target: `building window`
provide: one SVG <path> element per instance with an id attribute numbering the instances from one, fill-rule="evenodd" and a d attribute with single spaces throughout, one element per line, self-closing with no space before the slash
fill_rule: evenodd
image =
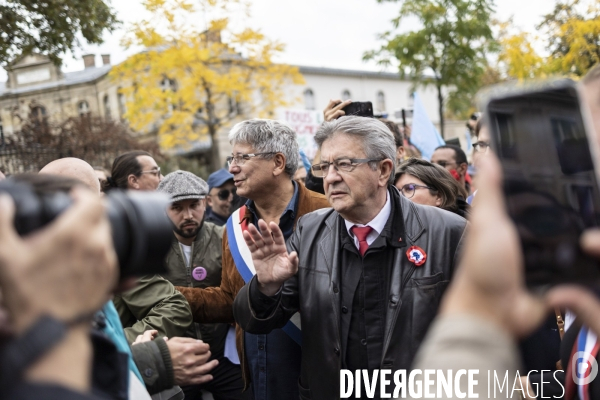
<path id="1" fill-rule="evenodd" d="M 348 100 L 351 99 L 351 95 L 350 91 L 346 89 L 342 93 L 342 101 Z"/>
<path id="2" fill-rule="evenodd" d="M 121 118 L 124 118 L 124 116 L 126 112 L 126 101 L 125 96 L 121 93 L 118 94 L 118 99 L 119 113 Z"/>
<path id="3" fill-rule="evenodd" d="M 84 100 L 85 101 L 80 101 L 78 104 L 78 112 L 80 117 L 88 116 L 90 114 L 90 110 L 88 102 Z"/>
<path id="4" fill-rule="evenodd" d="M 229 105 L 229 113 L 233 115 L 242 115 L 243 113 L 242 106 L 241 102 L 239 98 L 239 93 L 235 90 L 230 97 L 229 95 L 228 101 Z"/>
<path id="5" fill-rule="evenodd" d="M 314 110 L 315 108 L 315 101 L 314 92 L 309 88 L 307 88 L 304 92 L 304 98 L 305 108 L 308 110 Z"/>
<path id="6" fill-rule="evenodd" d="M 46 116 L 46 110 L 44 106 L 38 105 L 37 106 L 33 106 L 31 109 L 31 115 L 32 119 L 39 120 L 39 121 L 43 120 Z"/>
<path id="7" fill-rule="evenodd" d="M 110 100 L 108 95 L 105 95 L 103 99 L 103 103 L 105 115 L 105 118 L 109 120 L 111 119 L 111 113 L 110 104 Z"/>
<path id="8" fill-rule="evenodd" d="M 48 127 L 47 112 L 45 107 L 41 105 L 30 105 L 30 119 L 33 123 L 36 128 L 41 129 L 47 129 Z"/>
<path id="9" fill-rule="evenodd" d="M 377 110 L 381 113 L 385 112 L 386 108 L 385 103 L 385 94 L 381 91 L 380 90 L 377 94 Z"/>
<path id="10" fill-rule="evenodd" d="M 176 81 L 167 77 L 165 77 L 161 80 L 160 85 L 161 89 L 164 91 L 169 90 L 176 91 L 177 89 L 176 85 Z"/>

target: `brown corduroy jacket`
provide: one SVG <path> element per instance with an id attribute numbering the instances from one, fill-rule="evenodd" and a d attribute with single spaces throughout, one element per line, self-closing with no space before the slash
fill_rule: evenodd
<path id="1" fill-rule="evenodd" d="M 223 235 L 222 250 L 222 270 L 221 285 L 218 287 L 202 288 L 176 287 L 187 299 L 191 308 L 194 322 L 201 323 L 213 323 L 218 322 L 235 323 L 233 315 L 233 303 L 236 296 L 245 283 L 238 271 L 232 257 L 229 246 L 227 233 L 225 228 Z M 298 208 L 294 225 L 300 217 L 310 212 L 330 206 L 325 196 L 307 189 L 302 185 L 298 185 Z M 242 329 L 236 323 L 236 343 L 242 366 L 242 371 L 246 389 L 249 383 L 249 372 L 244 352 Z M 243 219 L 252 218 L 251 212 L 247 208 Z"/>

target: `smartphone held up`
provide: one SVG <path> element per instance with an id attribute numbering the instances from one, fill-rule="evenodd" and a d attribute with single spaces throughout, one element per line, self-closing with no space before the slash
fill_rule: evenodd
<path id="1" fill-rule="evenodd" d="M 490 95 L 485 109 L 493 149 L 502 164 L 504 179 L 503 187 L 509 214 L 516 225 L 520 238 L 525 266 L 525 275 L 527 286 L 537 288 L 571 282 L 596 286 L 600 284 L 600 262 L 583 253 L 579 244 L 580 237 L 585 229 L 600 226 L 599 154 L 598 145 L 594 139 L 586 107 L 581 107 L 580 94 L 575 82 L 568 80 L 560 80 L 533 87 L 498 91 Z"/>

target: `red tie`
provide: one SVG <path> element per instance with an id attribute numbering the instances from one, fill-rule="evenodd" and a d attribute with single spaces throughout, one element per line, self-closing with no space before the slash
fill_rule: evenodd
<path id="1" fill-rule="evenodd" d="M 355 225 L 350 229 L 353 234 L 358 238 L 359 242 L 359 251 L 362 257 L 365 254 L 369 246 L 366 240 L 368 234 L 374 229 L 369 226 L 359 227 Z"/>

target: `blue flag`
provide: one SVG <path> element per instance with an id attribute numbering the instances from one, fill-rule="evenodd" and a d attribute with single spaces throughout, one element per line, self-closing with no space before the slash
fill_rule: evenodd
<path id="1" fill-rule="evenodd" d="M 469 152 L 470 151 L 472 150 L 472 146 L 471 131 L 467 128 L 465 133 L 466 137 L 467 148 Z"/>
<path id="2" fill-rule="evenodd" d="M 430 160 L 433 153 L 436 148 L 442 145 L 445 145 L 445 142 L 440 135 L 434 125 L 428 117 L 420 98 L 415 91 L 414 96 L 413 116 L 412 125 L 412 131 L 410 141 L 421 153 L 424 159 Z"/>

